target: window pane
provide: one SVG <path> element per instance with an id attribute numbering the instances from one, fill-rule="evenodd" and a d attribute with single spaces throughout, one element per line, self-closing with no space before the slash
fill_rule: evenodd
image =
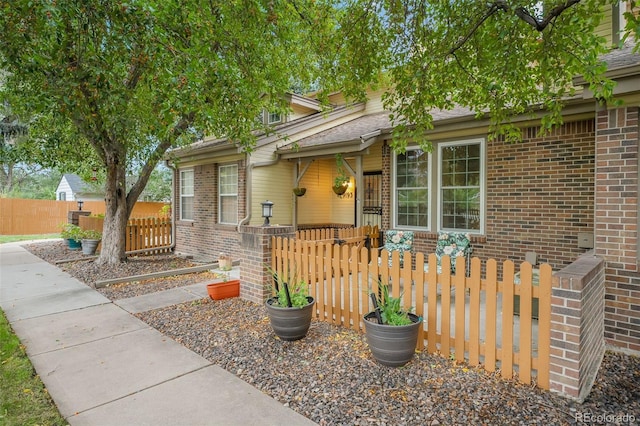
<path id="1" fill-rule="evenodd" d="M 182 197 L 181 202 L 181 218 L 184 220 L 193 220 L 193 197 Z"/>
<path id="2" fill-rule="evenodd" d="M 194 216 L 194 174 L 193 170 L 184 170 L 180 172 L 180 218 L 183 220 L 193 220 Z"/>
<path id="3" fill-rule="evenodd" d="M 238 186 L 238 169 L 237 165 L 226 165 L 219 167 L 219 223 L 236 224 L 238 220 L 238 204 L 237 200 Z"/>
<path id="4" fill-rule="evenodd" d="M 480 174 L 481 170 L 481 147 L 479 143 L 446 146 L 441 148 L 441 182 L 442 186 L 440 192 L 441 218 L 441 225 L 442 229 L 466 230 L 480 230 L 480 219 L 481 201 L 480 192 L 481 178 Z"/>
<path id="5" fill-rule="evenodd" d="M 268 118 L 268 124 L 277 123 L 281 121 L 281 118 L 280 113 L 274 112 L 270 112 Z"/>
<path id="6" fill-rule="evenodd" d="M 220 199 L 220 223 L 226 223 L 233 224 L 237 223 L 237 197 L 233 196 L 221 196 Z"/>
<path id="7" fill-rule="evenodd" d="M 415 149 L 417 150 L 408 150 L 403 154 L 396 155 L 396 226 L 418 227 L 428 228 L 428 184 L 429 180 L 428 165 L 428 153 Z"/>

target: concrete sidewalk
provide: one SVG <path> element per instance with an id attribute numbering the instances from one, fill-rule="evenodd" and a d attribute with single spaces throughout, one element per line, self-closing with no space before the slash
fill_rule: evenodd
<path id="1" fill-rule="evenodd" d="M 0 305 L 16 333 L 26 348 L 28 356 L 62 414 L 71 425 L 311 425 L 315 423 L 289 409 L 233 375 L 158 332 L 130 314 L 148 306 L 178 303 L 186 297 L 206 297 L 206 289 L 198 289 L 197 285 L 182 291 L 162 292 L 155 301 L 151 296 L 137 301 L 121 302 L 119 306 L 64 272 L 31 254 L 21 247 L 21 243 L 0 244 Z"/>

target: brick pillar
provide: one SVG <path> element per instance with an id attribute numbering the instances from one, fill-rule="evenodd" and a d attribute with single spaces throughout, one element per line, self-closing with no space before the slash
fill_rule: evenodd
<path id="1" fill-rule="evenodd" d="M 550 382 L 550 390 L 581 402 L 586 398 L 590 391 L 604 355 L 604 260 L 587 253 L 560 271 L 554 274 L 553 279 L 551 315 Z"/>
<path id="2" fill-rule="evenodd" d="M 74 225 L 79 225 L 79 217 L 82 216 L 88 216 L 92 213 L 89 211 L 68 211 L 68 223 L 70 223 Z"/>
<path id="3" fill-rule="evenodd" d="M 639 114 L 640 108 L 628 106 L 615 109 L 598 111 L 597 115 L 595 171 L 595 253 L 606 261 L 605 337 L 607 344 L 625 351 L 640 352 L 640 259 L 638 229 L 640 221 L 639 210 L 640 161 L 639 156 Z"/>
<path id="4" fill-rule="evenodd" d="M 271 265 L 271 239 L 273 236 L 286 238 L 294 238 L 295 235 L 293 226 L 242 226 L 240 230 L 241 238 L 241 246 L 242 258 L 240 262 L 240 298 L 261 304 L 271 295 L 272 276 L 266 271 L 266 265 Z"/>

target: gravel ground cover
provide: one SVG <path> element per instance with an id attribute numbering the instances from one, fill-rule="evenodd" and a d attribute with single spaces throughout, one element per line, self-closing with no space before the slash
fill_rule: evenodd
<path id="1" fill-rule="evenodd" d="M 48 262 L 54 264 L 74 277 L 94 288 L 96 281 L 139 275 L 163 271 L 186 268 L 201 265 L 194 261 L 170 254 L 161 254 L 149 256 L 132 256 L 128 261 L 115 266 L 101 267 L 77 250 L 69 250 L 65 242 L 61 240 L 29 244 L 24 246 L 30 252 Z M 111 300 L 115 300 L 132 297 L 215 279 L 218 275 L 208 271 L 114 284 L 96 290 Z M 76 260 L 76 261 L 56 264 L 57 260 Z"/>
<path id="2" fill-rule="evenodd" d="M 362 334 L 315 320 L 306 338 L 295 342 L 280 341 L 272 332 L 263 306 L 235 298 L 216 301 L 205 299 L 142 313 L 138 317 L 163 333 L 214 363 L 219 365 L 289 407 L 321 425 L 420 425 L 479 424 L 494 425 L 517 424 L 640 424 L 640 357 L 607 351 L 589 398 L 581 404 L 512 380 L 504 380 L 496 373 L 490 373 L 435 355 L 420 353 L 405 367 L 397 369 L 381 366 L 374 362 Z M 175 269 L 191 262 L 171 255 L 158 255 L 150 258 L 130 261 L 117 268 L 101 268 L 88 261 L 59 265 L 87 284 L 122 273 L 132 275 L 156 268 Z M 111 287 L 111 298 L 130 297 L 141 291 L 158 291 L 165 288 L 167 280 L 149 280 L 145 282 Z M 37 243 L 25 247 L 31 252 L 51 262 L 64 257 L 51 243 Z M 202 281 L 196 276 L 177 280 L 182 285 Z"/>

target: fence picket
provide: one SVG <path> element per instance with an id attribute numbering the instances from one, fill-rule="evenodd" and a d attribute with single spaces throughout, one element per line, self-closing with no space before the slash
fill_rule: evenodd
<path id="1" fill-rule="evenodd" d="M 549 383 L 550 379 L 549 374 L 550 353 L 551 341 L 550 337 L 551 323 L 551 299 L 552 277 L 552 267 L 548 264 L 542 264 L 540 268 L 539 293 L 539 309 L 538 332 L 538 351 L 537 380 L 538 386 L 549 389 Z"/>
<path id="2" fill-rule="evenodd" d="M 428 347 L 427 349 L 429 353 L 437 353 L 438 345 L 437 329 L 438 325 L 442 326 L 438 320 L 437 311 L 438 290 L 437 263 L 436 254 L 432 253 L 428 257 L 428 264 L 431 265 L 429 268 L 426 279 L 427 285 L 427 303 L 428 301 L 427 314 L 428 318 L 427 323 L 427 339 Z"/>
<path id="3" fill-rule="evenodd" d="M 513 303 L 514 297 L 514 287 L 513 283 L 514 271 L 514 264 L 510 261 L 506 261 L 503 268 L 502 303 L 502 346 L 501 373 L 503 378 L 511 379 L 513 375 L 513 324 L 514 308 Z M 494 260 L 492 267 L 497 267 Z M 489 261 L 486 266 L 489 267 Z"/>
<path id="4" fill-rule="evenodd" d="M 490 372 L 494 372 L 496 368 L 497 344 L 496 328 L 497 324 L 497 297 L 498 293 L 497 282 L 497 267 L 489 267 L 489 262 L 487 262 L 486 274 L 486 295 L 485 342 L 485 368 Z M 481 268 L 480 259 L 476 258 L 471 260 L 472 268 L 471 277 L 475 285 L 480 285 L 480 270 Z M 491 260 L 495 265 L 495 261 Z"/>
<path id="5" fill-rule="evenodd" d="M 423 326 L 419 336 L 417 350 L 424 350 L 424 327 L 427 320 L 424 314 L 424 287 L 426 282 L 424 270 L 424 267 L 417 267 L 413 272 L 411 281 L 415 288 L 415 314 L 423 318 Z M 424 265 L 424 253 L 416 253 L 415 265 Z"/>
<path id="6" fill-rule="evenodd" d="M 453 261 L 456 261 L 456 273 L 452 276 L 453 291 L 455 295 L 455 322 L 454 343 L 455 359 L 459 362 L 463 362 L 465 358 L 465 330 L 466 326 L 465 287 L 465 274 L 463 258 L 458 257 Z M 448 256 L 443 256 L 442 260 L 442 264 L 450 265 L 451 261 Z"/>
<path id="7" fill-rule="evenodd" d="M 531 333 L 532 311 L 532 268 L 530 263 L 524 262 L 521 266 L 521 283 L 518 287 L 520 292 L 519 298 L 520 312 L 520 320 L 519 325 L 520 331 L 518 373 L 522 381 L 530 382 L 531 378 Z"/>
<path id="8" fill-rule="evenodd" d="M 476 365 L 480 364 L 480 346 L 481 338 L 480 334 L 481 310 L 481 294 L 480 296 L 481 290 L 479 279 L 479 275 L 475 274 L 473 278 L 469 278 L 464 281 L 468 281 L 469 285 L 465 285 L 465 292 L 469 290 L 469 363 L 472 365 Z M 458 257 L 456 264 L 456 274 L 460 273 L 458 268 L 462 267 L 464 271 L 465 261 L 464 257 Z M 463 278 L 466 274 L 462 274 Z"/>

